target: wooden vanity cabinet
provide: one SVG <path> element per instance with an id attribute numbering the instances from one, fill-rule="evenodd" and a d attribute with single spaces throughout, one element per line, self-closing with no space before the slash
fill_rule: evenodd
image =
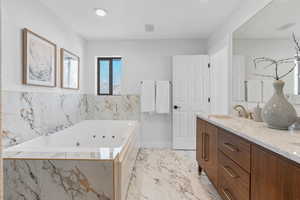
<path id="1" fill-rule="evenodd" d="M 216 186 L 218 185 L 218 155 L 217 146 L 218 140 L 217 142 L 218 136 L 218 128 L 208 123 L 206 129 L 206 131 L 203 138 L 204 146 L 204 165 L 207 176 L 209 177 L 212 183 Z"/>
<path id="2" fill-rule="evenodd" d="M 197 141 L 196 150 L 197 160 L 201 170 L 203 169 L 224 200 L 300 200 L 300 165 L 292 161 L 262 147 L 246 140 L 234 134 L 216 126 L 204 120 L 197 118 Z"/>
<path id="3" fill-rule="evenodd" d="M 198 119 L 197 122 L 197 136 L 196 149 L 197 147 L 196 155 L 197 159 L 200 169 L 203 169 L 206 173 L 208 177 L 215 186 L 219 185 L 218 184 L 217 182 L 218 178 L 217 176 L 218 172 L 218 156 L 217 145 L 218 128 L 211 124 L 206 122 L 206 121 Z"/>
<path id="4" fill-rule="evenodd" d="M 251 200 L 264 200 L 268 199 L 277 200 L 300 200 L 300 166 L 297 164 L 278 155 L 274 153 L 264 149 L 256 145 L 253 145 L 251 159 L 252 157 L 251 180 Z"/>
<path id="5" fill-rule="evenodd" d="M 197 118 L 196 127 L 196 159 L 198 163 L 199 168 L 199 172 L 201 172 L 204 166 L 204 162 L 205 164 L 203 153 L 204 153 L 203 146 L 204 148 L 203 141 L 203 136 L 206 130 L 206 122 L 204 120 L 198 119 Z"/>

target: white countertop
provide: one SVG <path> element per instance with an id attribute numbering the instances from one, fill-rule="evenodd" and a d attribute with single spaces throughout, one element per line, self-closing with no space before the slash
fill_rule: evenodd
<path id="1" fill-rule="evenodd" d="M 294 161 L 300 164 L 300 130 L 291 130 L 287 131 L 271 129 L 267 127 L 266 123 L 257 122 L 248 119 L 240 118 L 232 116 L 228 117 L 211 116 L 203 115 L 199 114 L 198 117 L 211 123 L 215 125 L 241 137 L 247 140 L 263 147 L 269 150 L 279 154 L 286 158 Z"/>

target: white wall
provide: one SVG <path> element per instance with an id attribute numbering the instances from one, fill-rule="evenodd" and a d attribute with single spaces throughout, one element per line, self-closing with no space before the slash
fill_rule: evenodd
<path id="1" fill-rule="evenodd" d="M 83 71 L 84 65 L 84 51 L 85 41 L 77 35 L 47 8 L 38 0 L 3 0 L 2 35 L 2 48 L 6 50 L 2 54 L 3 61 L 2 74 L 2 90 L 23 91 L 46 91 L 52 92 L 63 91 L 62 89 L 56 88 L 35 87 L 22 85 L 22 29 L 27 28 L 40 35 L 57 44 L 58 49 L 62 47 L 80 56 L 81 60 L 81 83 L 83 83 L 84 81 Z M 60 77 L 59 73 L 60 69 L 59 63 L 59 52 L 57 59 L 58 63 L 57 85 L 60 86 Z M 81 84 L 81 88 L 82 92 L 84 89 L 84 85 Z"/>
<path id="2" fill-rule="evenodd" d="M 121 92 L 123 94 L 140 94 L 140 80 L 171 80 L 172 58 L 173 55 L 196 54 L 206 54 L 206 41 L 200 40 L 130 40 L 126 41 L 89 41 L 87 47 L 87 78 L 85 83 L 88 87 L 88 93 L 96 94 L 96 56 L 119 56 L 123 57 L 123 72 Z M 142 142 L 144 147 L 170 147 L 172 139 L 171 124 L 171 115 L 150 115 L 144 114 L 142 117 Z"/>
<path id="3" fill-rule="evenodd" d="M 171 56 L 182 54 L 201 54 L 206 53 L 206 42 L 201 40 L 125 40 L 123 41 L 89 41 L 87 47 L 87 55 L 88 79 L 86 79 L 86 84 L 88 89 L 88 93 L 96 94 L 96 57 L 101 56 L 119 56 L 123 57 L 123 72 L 121 94 L 139 94 L 139 84 L 141 80 L 171 80 Z"/>
<path id="4" fill-rule="evenodd" d="M 229 48 L 225 47 L 224 48 L 215 53 L 211 55 L 210 59 L 211 59 L 211 91 L 210 90 L 211 96 L 211 114 L 223 114 L 225 115 L 229 113 L 229 107 L 228 109 L 229 99 L 229 95 L 228 97 L 230 86 L 229 88 L 228 73 L 228 49 Z"/>

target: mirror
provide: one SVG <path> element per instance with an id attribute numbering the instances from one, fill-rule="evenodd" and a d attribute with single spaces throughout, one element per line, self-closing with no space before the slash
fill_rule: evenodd
<path id="1" fill-rule="evenodd" d="M 263 9 L 256 15 L 234 32 L 233 37 L 233 56 L 232 60 L 233 88 L 233 103 L 243 102 L 258 103 L 264 103 L 268 101 L 273 94 L 273 80 L 269 75 L 275 75 L 274 66 L 268 66 L 269 63 L 260 63 L 255 68 L 254 59 L 256 58 L 267 57 L 277 60 L 290 58 L 292 62 L 283 63 L 278 66 L 278 74 L 284 75 L 294 67 L 293 71 L 283 78 L 285 82 L 284 93 L 292 103 L 300 103 L 300 84 L 298 72 L 298 66 L 295 62 L 296 50 L 296 45 L 291 34 L 294 32 L 298 41 L 300 37 L 300 11 L 299 13 L 300 4 L 300 0 L 273 0 L 268 6 Z"/>

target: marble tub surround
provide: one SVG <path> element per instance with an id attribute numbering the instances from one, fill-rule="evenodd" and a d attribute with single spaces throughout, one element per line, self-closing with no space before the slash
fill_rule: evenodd
<path id="1" fill-rule="evenodd" d="M 3 118 L 3 147 L 9 147 L 27 141 L 39 136 L 49 135 L 66 128 L 86 119 L 95 120 L 105 119 L 124 120 L 139 120 L 140 116 L 139 112 L 140 106 L 139 96 L 134 95 L 116 96 L 99 96 L 76 93 L 53 93 L 31 92 L 3 91 L 2 94 Z"/>
<path id="2" fill-rule="evenodd" d="M 140 97 L 136 95 L 132 95 L 112 96 L 102 96 L 88 95 L 88 108 L 89 112 L 88 119 L 92 119 L 105 120 L 109 119 L 120 120 L 139 120 L 140 118 Z"/>
<path id="3" fill-rule="evenodd" d="M 207 116 L 198 114 L 198 117 L 211 123 L 243 138 L 249 141 L 259 145 L 269 150 L 279 154 L 283 156 L 300 164 L 300 130 L 277 130 L 268 128 L 266 124 L 261 122 L 256 122 L 252 120 L 231 116 L 224 117 L 214 116 Z"/>
<path id="4" fill-rule="evenodd" d="M 18 92 L 3 91 L 2 94 L 3 118 L 3 146 L 6 147 L 12 146 L 34 138 L 40 136 L 52 134 L 60 130 L 62 130 L 85 119 L 88 115 L 87 96 L 83 94 L 71 94 L 49 93 Z"/>
<path id="5" fill-rule="evenodd" d="M 137 159 L 133 176 L 129 188 L 127 200 L 221 200 L 221 199 L 204 174 L 200 176 L 198 174 L 198 166 L 195 157 L 195 153 L 193 153 L 182 151 L 176 151 L 165 149 L 141 149 Z"/>
<path id="6" fill-rule="evenodd" d="M 5 160 L 4 165 L 4 199 L 30 199 L 51 200 L 55 199 L 76 200 L 112 200 L 114 195 L 113 186 L 113 180 L 111 179 L 113 172 L 113 167 L 111 162 L 76 161 L 42 160 Z"/>
<path id="7" fill-rule="evenodd" d="M 3 155 L 3 159 L 5 160 L 22 159 L 28 159 L 32 160 L 45 159 L 66 160 L 93 160 L 97 161 L 104 160 L 110 161 L 116 158 L 122 149 L 118 148 L 99 148 L 97 149 L 92 150 L 89 152 L 36 152 L 30 151 L 8 152 L 4 152 Z"/>
<path id="8" fill-rule="evenodd" d="M 42 136 L 15 146 L 4 149 L 4 200 L 21 199 L 28 199 L 51 200 L 55 199 L 76 200 L 125 200 L 127 193 L 129 183 L 139 148 L 139 122 L 135 121 L 113 120 L 86 120 L 64 130 L 49 136 Z"/>
<path id="9" fill-rule="evenodd" d="M 76 159 L 81 160 L 87 160 L 110 161 L 117 159 L 118 155 L 134 141 L 138 141 L 139 131 L 139 121 L 112 120 L 84 120 L 71 127 L 48 136 L 41 136 L 14 146 L 3 149 L 3 159 L 23 159 L 27 160 L 40 159 L 47 159 L 72 160 Z"/>

